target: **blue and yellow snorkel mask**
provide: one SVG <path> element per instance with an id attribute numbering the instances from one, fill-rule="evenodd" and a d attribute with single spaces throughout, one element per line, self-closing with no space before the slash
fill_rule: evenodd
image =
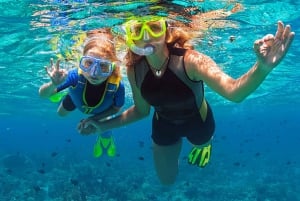
<path id="1" fill-rule="evenodd" d="M 135 53 L 139 55 L 148 55 L 153 54 L 154 50 L 154 47 L 150 45 L 146 45 L 146 46 L 142 48 L 135 45 L 134 41 L 140 40 L 144 39 L 145 40 L 149 39 L 149 35 L 150 33 L 151 37 L 158 38 L 162 36 L 166 33 L 167 28 L 165 19 L 163 17 L 155 16 L 145 16 L 147 17 L 142 17 L 130 20 L 124 24 L 125 31 L 126 35 L 126 42 L 129 48 Z"/>
<path id="2" fill-rule="evenodd" d="M 115 68 L 115 63 L 105 59 L 92 57 L 93 56 L 84 56 L 80 58 L 79 66 L 80 70 L 81 70 L 86 73 L 93 77 L 99 76 L 100 77 L 109 77 L 112 73 Z"/>

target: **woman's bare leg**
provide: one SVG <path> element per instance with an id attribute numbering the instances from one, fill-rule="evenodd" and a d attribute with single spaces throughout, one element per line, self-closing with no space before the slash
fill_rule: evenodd
<path id="1" fill-rule="evenodd" d="M 176 179 L 176 177 L 178 173 L 178 161 L 182 145 L 182 140 L 179 140 L 176 144 L 165 146 L 158 145 L 154 143 L 153 144 L 153 153 L 155 168 L 158 176 L 162 184 L 166 185 L 170 185 L 174 183 Z"/>

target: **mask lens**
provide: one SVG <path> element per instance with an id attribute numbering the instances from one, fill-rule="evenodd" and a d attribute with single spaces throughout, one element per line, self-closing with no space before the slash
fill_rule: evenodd
<path id="1" fill-rule="evenodd" d="M 80 61 L 80 64 L 79 65 L 82 71 L 83 70 L 85 72 L 91 69 L 91 68 L 95 63 L 96 62 L 95 58 L 89 57 L 82 57 Z"/>
<path id="2" fill-rule="evenodd" d="M 148 31 L 152 37 L 159 37 L 163 35 L 166 31 L 166 27 L 165 20 L 161 19 L 157 20 L 155 20 L 151 19 L 153 20 L 139 21 L 129 21 L 127 25 L 126 32 L 127 36 L 131 38 L 133 40 L 138 40 L 142 39 L 143 36 L 145 31 Z"/>
<path id="3" fill-rule="evenodd" d="M 105 77 L 110 76 L 113 70 L 114 63 L 113 65 L 113 63 L 109 61 L 104 59 L 100 59 L 88 56 L 83 56 L 80 61 L 79 68 L 80 66 L 80 69 L 87 73 L 88 73 L 92 76 L 98 76 Z"/>
<path id="4" fill-rule="evenodd" d="M 111 74 L 113 70 L 112 66 L 114 65 L 110 62 L 106 61 L 102 61 L 101 63 L 100 61 L 100 70 L 103 75 L 107 75 L 106 76 Z"/>
<path id="5" fill-rule="evenodd" d="M 141 23 L 134 23 L 136 24 L 132 24 L 130 28 L 130 34 L 132 38 L 138 38 L 142 37 L 142 27 L 143 27 Z"/>
<path id="6" fill-rule="evenodd" d="M 151 35 L 155 36 L 156 35 L 161 35 L 163 34 L 165 30 L 163 28 L 163 23 L 160 21 L 155 21 L 153 22 L 148 22 L 147 25 L 149 27 Z"/>

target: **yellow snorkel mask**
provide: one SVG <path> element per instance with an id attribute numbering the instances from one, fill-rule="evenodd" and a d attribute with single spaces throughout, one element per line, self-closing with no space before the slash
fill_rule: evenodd
<path id="1" fill-rule="evenodd" d="M 166 22 L 164 18 L 163 17 L 151 16 L 145 16 L 147 17 L 143 17 L 131 20 L 125 23 L 125 26 L 126 36 L 132 40 L 140 40 L 146 35 L 145 31 L 147 31 L 151 36 L 156 38 L 160 37 L 166 33 Z"/>
<path id="2" fill-rule="evenodd" d="M 154 48 L 155 47 L 150 44 L 145 46 L 146 47 L 139 47 L 135 45 L 134 41 L 140 40 L 142 39 L 146 40 L 149 39 L 149 33 L 153 38 L 158 38 L 162 36 L 166 33 L 167 27 L 165 19 L 163 17 L 155 16 L 148 16 L 144 17 L 137 18 L 130 20 L 124 24 L 125 33 L 126 37 L 126 42 L 129 48 L 135 53 L 139 55 L 144 55 L 146 56 L 154 53 Z"/>

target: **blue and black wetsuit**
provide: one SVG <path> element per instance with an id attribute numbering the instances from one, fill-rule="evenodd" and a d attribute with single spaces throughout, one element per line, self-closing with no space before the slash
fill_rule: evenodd
<path id="1" fill-rule="evenodd" d="M 66 81 L 57 87 L 57 92 L 69 88 L 69 92 L 64 98 L 62 103 L 64 108 L 69 111 L 72 111 L 77 108 L 82 112 L 88 114 L 98 114 L 107 110 L 113 106 L 118 107 L 123 107 L 125 100 L 125 88 L 123 83 L 120 78 L 112 75 L 104 82 L 99 85 L 93 85 L 88 82 L 84 77 L 84 76 L 78 73 L 78 69 L 73 69 L 68 72 L 68 76 Z"/>
<path id="2" fill-rule="evenodd" d="M 170 55 L 166 70 L 162 77 L 158 77 L 153 74 L 145 57 L 137 64 L 134 66 L 136 82 L 141 91 L 143 97 L 155 110 L 152 123 L 152 138 L 157 145 L 170 145 L 175 143 L 182 137 L 186 137 L 192 143 L 196 145 L 200 145 L 209 141 L 213 135 L 215 127 L 215 123 L 211 109 L 207 103 L 207 115 L 205 120 L 202 120 L 199 110 L 204 99 L 204 94 L 203 81 L 192 81 L 188 76 L 185 69 L 184 62 L 185 49 L 174 48 L 169 49 Z"/>

